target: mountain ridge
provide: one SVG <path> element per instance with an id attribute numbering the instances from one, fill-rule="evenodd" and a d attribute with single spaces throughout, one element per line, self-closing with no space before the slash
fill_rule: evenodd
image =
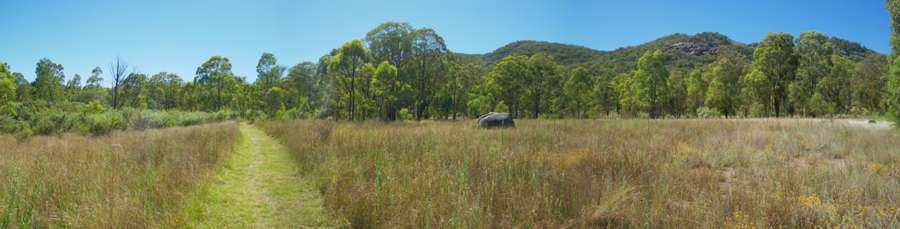
<path id="1" fill-rule="evenodd" d="M 599 50 L 579 45 L 545 41 L 529 40 L 522 40 L 511 42 L 492 51 L 484 54 L 454 53 L 457 58 L 465 63 L 476 63 L 486 65 L 493 65 L 507 56 L 514 55 L 531 55 L 542 53 L 552 57 L 558 63 L 564 65 L 607 65 L 600 68 L 616 73 L 624 72 L 634 67 L 635 62 L 644 52 L 657 49 L 663 50 L 670 54 L 666 63 L 673 67 L 695 68 L 715 61 L 719 56 L 727 53 L 736 54 L 751 59 L 756 43 L 744 43 L 736 41 L 723 34 L 712 32 L 703 32 L 691 35 L 682 33 L 677 33 L 665 36 L 637 45 L 622 47 L 607 51 Z M 829 39 L 836 48 L 836 53 L 855 61 L 859 61 L 873 55 L 885 55 L 855 42 L 836 37 L 829 37 Z"/>

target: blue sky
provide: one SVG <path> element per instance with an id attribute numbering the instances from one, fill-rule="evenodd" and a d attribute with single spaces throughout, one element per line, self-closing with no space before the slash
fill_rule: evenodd
<path id="1" fill-rule="evenodd" d="M 404 21 L 418 27 L 431 27 L 443 36 L 452 51 L 468 53 L 485 53 L 515 40 L 539 40 L 573 44 L 604 50 L 639 44 L 673 33 L 719 32 L 741 42 L 754 42 L 773 31 L 797 33 L 813 30 L 859 42 L 882 53 L 889 52 L 889 19 L 882 0 L 635 0 L 627 1 L 525 0 L 491 1 L 465 0 L 443 1 L 349 1 L 333 0 L 293 1 L 171 0 L 149 1 L 92 1 L 0 0 L 0 61 L 9 63 L 13 70 L 33 79 L 35 63 L 45 57 L 63 65 L 68 78 L 77 73 L 85 77 L 95 65 L 105 68 L 118 54 L 139 72 L 152 74 L 163 71 L 174 72 L 189 80 L 193 78 L 196 67 L 212 55 L 223 55 L 231 59 L 234 73 L 255 79 L 255 66 L 262 52 L 273 52 L 281 65 L 290 66 L 303 61 L 312 61 L 348 40 L 362 37 L 371 29 L 384 21 Z"/>

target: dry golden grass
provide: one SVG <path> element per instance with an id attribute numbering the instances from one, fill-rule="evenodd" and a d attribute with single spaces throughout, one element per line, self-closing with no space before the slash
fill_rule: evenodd
<path id="1" fill-rule="evenodd" d="M 784 227 L 789 228 L 841 227 L 897 228 L 900 209 L 900 136 L 895 130 L 858 127 L 819 121 L 771 120 L 521 120 L 517 129 L 497 130 L 479 130 L 469 122 L 373 123 L 337 123 L 326 121 L 265 122 L 257 124 L 285 143 L 295 154 L 307 174 L 316 177 L 327 207 L 350 221 L 354 227 L 423 228 L 441 227 L 488 228 L 530 227 L 543 228 L 623 227 L 650 228 L 724 228 Z"/>
<path id="2" fill-rule="evenodd" d="M 0 136 L 0 228 L 41 228 L 54 227 L 89 228 L 145 228 L 179 224 L 180 209 L 186 193 L 190 192 L 232 148 L 239 137 L 237 123 L 223 123 L 189 127 L 184 127 L 156 130 L 121 132 L 105 137 L 88 137 L 73 135 L 58 137 L 36 137 L 20 143 L 10 136 Z"/>

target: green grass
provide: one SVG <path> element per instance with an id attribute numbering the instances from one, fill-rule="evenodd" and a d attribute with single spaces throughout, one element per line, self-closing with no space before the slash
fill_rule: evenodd
<path id="1" fill-rule="evenodd" d="M 339 225 L 338 221 L 332 220 L 322 206 L 322 199 L 312 182 L 299 174 L 299 170 L 291 155 L 284 147 L 261 131 L 245 124 L 241 124 L 242 139 L 234 153 L 217 172 L 212 181 L 196 193 L 185 209 L 186 225 L 192 228 L 283 228 L 310 227 L 331 227 Z"/>

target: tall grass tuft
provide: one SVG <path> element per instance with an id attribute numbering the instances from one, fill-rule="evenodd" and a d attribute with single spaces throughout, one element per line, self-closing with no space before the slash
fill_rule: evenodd
<path id="1" fill-rule="evenodd" d="M 197 126 L 141 131 L 117 132 L 109 136 L 89 137 L 70 134 L 59 137 L 36 137 L 20 142 L 10 136 L 0 136 L 0 228 L 18 227 L 25 228 L 69 227 L 74 228 L 143 228 L 179 225 L 178 211 L 186 193 L 190 192 L 232 148 L 239 137 L 237 123 L 223 123 Z"/>
<path id="2" fill-rule="evenodd" d="M 495 130 L 480 129 L 467 122 L 372 123 L 336 123 L 325 121 L 262 122 L 257 125 L 284 142 L 304 165 L 306 175 L 315 177 L 327 207 L 350 221 L 354 227 L 401 228 L 461 227 L 468 228 L 569 228 L 624 227 L 677 228 L 770 227 L 806 228 L 855 226 L 881 228 L 897 227 L 900 202 L 900 137 L 895 131 L 850 126 L 815 120 L 765 120 L 522 120 L 515 129 Z"/>

